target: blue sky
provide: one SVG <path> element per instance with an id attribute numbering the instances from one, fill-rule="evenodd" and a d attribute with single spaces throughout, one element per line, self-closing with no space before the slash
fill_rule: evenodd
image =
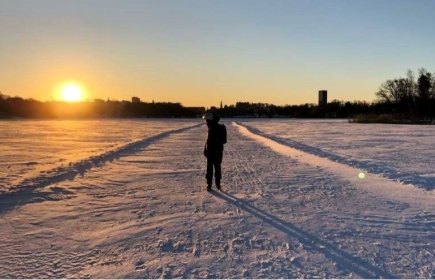
<path id="1" fill-rule="evenodd" d="M 205 105 L 232 104 L 238 101 L 262 102 L 278 104 L 317 103 L 317 90 L 328 89 L 329 100 L 335 99 L 349 101 L 358 100 L 373 101 L 379 85 L 387 79 L 405 76 L 407 68 L 416 71 L 421 67 L 435 72 L 435 0 L 406 1 L 402 0 L 386 0 L 260 1 L 146 1 L 80 0 L 43 1 L 0 0 L 0 91 L 8 95 L 47 100 L 56 95 L 57 85 L 66 81 L 74 81 L 85 87 L 88 98 L 130 99 L 134 95 L 146 100 L 181 102 L 185 105 Z"/>

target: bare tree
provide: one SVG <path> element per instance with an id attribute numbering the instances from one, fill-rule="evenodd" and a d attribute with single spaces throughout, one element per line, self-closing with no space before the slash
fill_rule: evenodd
<path id="1" fill-rule="evenodd" d="M 399 78 L 392 80 L 387 80 L 386 82 L 382 83 L 379 89 L 375 94 L 380 102 L 392 104 L 404 114 L 406 107 L 410 114 L 414 115 L 418 115 L 418 111 L 416 107 L 415 97 L 417 90 L 417 85 L 414 74 L 411 70 L 407 70 L 407 78 Z"/>
<path id="2" fill-rule="evenodd" d="M 394 104 L 398 104 L 403 102 L 406 98 L 406 83 L 405 79 L 401 78 L 393 80 L 388 80 L 381 84 L 379 90 L 375 93 L 378 98 L 380 102 L 384 102 Z"/>

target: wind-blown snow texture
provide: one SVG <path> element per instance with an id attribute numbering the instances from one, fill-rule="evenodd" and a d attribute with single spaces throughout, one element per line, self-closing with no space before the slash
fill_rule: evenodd
<path id="1" fill-rule="evenodd" d="M 174 122 L 157 120 L 149 124 L 145 122 L 130 124 L 130 128 L 145 126 L 144 130 L 133 138 L 125 128 L 113 142 L 120 141 L 116 147 L 98 149 L 98 153 L 80 158 L 63 168 L 47 164 L 48 172 L 25 177 L 23 184 L 8 179 L 0 199 L 0 278 L 88 278 L 167 278 L 171 277 L 204 278 L 433 278 L 435 258 L 435 207 L 432 147 L 435 139 L 433 127 L 396 126 L 378 125 L 370 126 L 324 121 L 246 121 L 227 123 L 228 137 L 223 164 L 224 192 L 205 192 L 205 159 L 202 154 L 206 131 L 205 125 L 197 121 Z M 366 174 L 365 180 L 357 178 L 360 171 Z M 32 148 L 30 142 L 21 149 Z M 9 156 L 16 150 L 6 149 Z M 404 158 L 401 164 L 395 161 Z"/>

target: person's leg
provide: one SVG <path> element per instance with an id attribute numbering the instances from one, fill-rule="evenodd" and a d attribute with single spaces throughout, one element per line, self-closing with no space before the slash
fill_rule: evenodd
<path id="1" fill-rule="evenodd" d="M 211 157 L 209 157 L 211 156 L 207 157 L 207 168 L 206 175 L 207 185 L 207 189 L 210 189 L 212 184 L 213 174 L 213 161 Z"/>
<path id="2" fill-rule="evenodd" d="M 221 187 L 221 180 L 222 176 L 221 169 L 222 158 L 223 156 L 222 152 L 217 154 L 216 155 L 215 159 L 213 163 L 215 170 L 215 183 L 217 188 L 220 189 Z"/>

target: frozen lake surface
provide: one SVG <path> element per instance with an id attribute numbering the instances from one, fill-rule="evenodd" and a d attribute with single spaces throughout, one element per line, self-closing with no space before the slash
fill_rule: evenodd
<path id="1" fill-rule="evenodd" d="M 228 130 L 228 142 L 225 146 L 223 165 L 223 192 L 205 192 L 205 159 L 202 153 L 207 130 L 202 120 L 98 120 L 64 121 L 0 121 L 0 151 L 1 183 L 0 196 L 0 277 L 9 278 L 435 278 L 435 207 L 433 162 L 434 126 L 414 126 L 350 124 L 342 120 L 258 120 L 250 119 L 224 120 Z"/>
<path id="2" fill-rule="evenodd" d="M 261 121 L 246 121 L 247 126 L 257 129 L 259 133 L 303 151 L 356 167 L 371 173 L 381 174 L 386 177 L 405 183 L 412 184 L 430 190 L 435 189 L 435 172 L 433 166 L 435 166 L 435 126 L 372 124 L 362 124 L 350 123 L 346 120 L 265 120 Z"/>
<path id="3" fill-rule="evenodd" d="M 198 120 L 177 120 L 173 121 L 146 119 L 148 120 L 106 120 L 62 120 L 48 121 L 44 120 L 36 121 L 30 120 L 0 121 L 0 179 L 0 193 L 6 189 L 13 188 L 24 180 L 42 175 L 59 167 L 66 167 L 79 161 L 100 155 L 106 152 L 115 150 L 128 144 L 151 136 L 166 131 L 187 126 L 193 123 L 198 123 Z"/>

